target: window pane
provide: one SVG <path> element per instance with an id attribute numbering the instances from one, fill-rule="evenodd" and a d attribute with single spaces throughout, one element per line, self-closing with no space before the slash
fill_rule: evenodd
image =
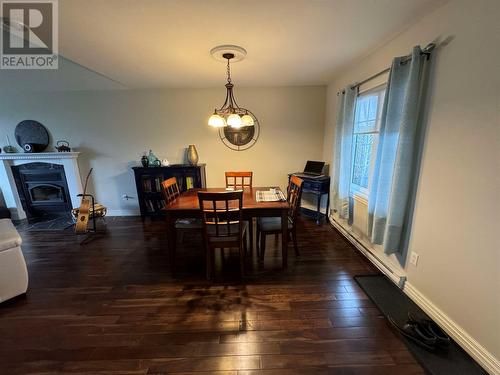
<path id="1" fill-rule="evenodd" d="M 368 190 L 373 158 L 376 151 L 376 145 L 380 123 L 381 109 L 385 94 L 385 87 L 384 86 L 367 91 L 359 95 L 356 102 L 352 150 L 352 167 L 351 184 L 353 192 L 364 195 L 369 194 Z"/>
<path id="2" fill-rule="evenodd" d="M 363 122 L 368 120 L 368 110 L 369 102 L 366 97 L 359 97 L 356 103 L 356 111 L 355 118 L 356 118 L 355 122 L 358 123 Z"/>
<path id="3" fill-rule="evenodd" d="M 362 96 L 358 97 L 356 104 L 355 119 L 354 132 L 357 133 L 363 132 L 374 131 L 376 128 L 377 117 L 378 111 L 379 93 L 378 92 L 372 93 Z"/>
<path id="4" fill-rule="evenodd" d="M 373 95 L 375 96 L 370 96 L 368 99 L 369 102 L 368 117 L 371 120 L 375 120 L 377 116 L 378 99 L 378 95 Z"/>
<path id="5" fill-rule="evenodd" d="M 352 179 L 352 183 L 359 186 L 364 188 L 368 188 L 368 184 L 370 165 L 371 155 L 375 134 L 359 134 L 355 135 L 354 144 L 355 149 L 354 150 L 353 168 Z"/>

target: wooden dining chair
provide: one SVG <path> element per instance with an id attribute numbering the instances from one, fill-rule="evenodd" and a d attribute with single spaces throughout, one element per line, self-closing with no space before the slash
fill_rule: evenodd
<path id="1" fill-rule="evenodd" d="M 291 235 L 296 255 L 300 255 L 297 242 L 296 225 L 300 202 L 303 180 L 295 176 L 291 176 L 287 191 L 287 200 L 289 204 L 288 219 L 288 234 Z M 262 217 L 257 220 L 257 251 L 260 261 L 264 260 L 266 241 L 266 235 L 271 234 L 278 235 L 282 233 L 281 218 L 279 217 Z"/>
<path id="2" fill-rule="evenodd" d="M 228 171 L 230 172 L 225 172 L 226 188 L 243 189 L 246 187 L 248 188 L 252 188 L 253 172 L 249 171 L 244 171 L 240 172 Z"/>
<path id="3" fill-rule="evenodd" d="M 177 181 L 176 177 L 172 177 L 163 181 L 161 185 L 162 185 L 162 190 L 166 205 L 168 205 L 180 196 L 180 190 Z"/>
<path id="4" fill-rule="evenodd" d="M 230 171 L 226 172 L 225 171 L 226 188 L 232 188 L 236 190 L 239 189 L 252 188 L 253 176 L 253 172 L 249 171 Z M 249 244 L 251 251 L 253 251 L 254 223 L 254 219 L 250 218 L 248 222 L 249 226 Z"/>
<path id="5" fill-rule="evenodd" d="M 199 205 L 202 212 L 203 235 L 204 239 L 206 256 L 206 278 L 211 280 L 212 270 L 214 266 L 215 248 L 238 248 L 240 257 L 240 271 L 243 278 L 244 274 L 244 267 L 246 250 L 246 239 L 245 239 L 248 223 L 242 220 L 242 211 L 243 191 L 237 191 L 233 192 L 198 192 Z"/>
<path id="6" fill-rule="evenodd" d="M 178 198 L 180 194 L 179 186 L 175 177 L 173 177 L 165 180 L 161 183 L 163 196 L 166 205 L 170 204 Z M 175 228 L 178 230 L 192 230 L 201 231 L 202 227 L 201 219 L 191 218 L 186 218 L 184 219 L 178 219 L 175 223 Z"/>

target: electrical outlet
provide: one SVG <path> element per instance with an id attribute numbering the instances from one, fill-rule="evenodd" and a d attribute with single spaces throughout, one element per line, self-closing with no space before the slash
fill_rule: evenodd
<path id="1" fill-rule="evenodd" d="M 417 266 L 419 258 L 419 254 L 418 254 L 414 252 L 412 252 L 411 255 L 410 259 L 410 263 L 415 266 Z"/>

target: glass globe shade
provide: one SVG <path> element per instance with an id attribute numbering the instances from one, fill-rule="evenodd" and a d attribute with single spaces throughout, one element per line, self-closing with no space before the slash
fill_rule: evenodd
<path id="1" fill-rule="evenodd" d="M 254 121 L 251 115 L 246 114 L 241 118 L 243 126 L 254 126 Z"/>
<path id="2" fill-rule="evenodd" d="M 232 114 L 228 116 L 227 120 L 227 124 L 232 127 L 235 128 L 239 128 L 243 126 L 241 117 L 237 114 Z"/>
<path id="3" fill-rule="evenodd" d="M 211 115 L 208 121 L 208 125 L 213 127 L 218 128 L 226 126 L 226 124 L 224 118 L 217 114 L 212 114 L 214 115 Z"/>

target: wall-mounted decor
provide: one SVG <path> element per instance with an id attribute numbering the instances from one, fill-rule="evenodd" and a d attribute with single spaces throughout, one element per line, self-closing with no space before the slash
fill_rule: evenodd
<path id="1" fill-rule="evenodd" d="M 256 142 L 259 136 L 260 131 L 260 127 L 257 119 L 255 118 L 254 123 L 255 121 L 255 126 L 247 126 L 240 128 L 235 128 L 227 126 L 219 129 L 219 136 L 223 143 L 229 148 L 236 151 L 242 151 L 247 149 L 253 146 Z M 249 110 L 248 113 L 252 113 Z"/>
<path id="2" fill-rule="evenodd" d="M 16 125 L 15 132 L 15 137 L 18 144 L 27 152 L 43 152 L 47 147 L 49 143 L 49 134 L 46 128 L 40 123 L 34 120 L 25 120 Z M 26 148 L 25 145 L 29 145 Z"/>
<path id="3" fill-rule="evenodd" d="M 234 97 L 230 68 L 230 61 L 236 62 L 242 60 L 246 55 L 246 50 L 242 47 L 230 45 L 222 45 L 214 48 L 210 51 L 215 60 L 227 62 L 227 68 L 226 98 L 221 108 L 214 110 L 208 121 L 208 125 L 219 129 L 219 137 L 226 146 L 234 150 L 239 151 L 245 150 L 253 146 L 256 142 L 260 133 L 260 125 L 255 115 L 248 109 L 238 106 Z"/>

